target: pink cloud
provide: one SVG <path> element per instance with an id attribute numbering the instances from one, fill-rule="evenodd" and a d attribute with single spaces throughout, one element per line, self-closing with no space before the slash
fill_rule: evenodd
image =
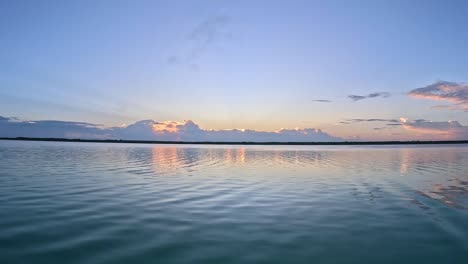
<path id="1" fill-rule="evenodd" d="M 423 120 L 424 121 L 411 121 L 406 118 L 401 118 L 402 126 L 405 129 L 416 132 L 424 134 L 429 134 L 436 135 L 443 138 L 457 140 L 464 140 L 468 139 L 468 127 L 460 124 L 459 122 L 451 120 L 452 121 L 435 122 Z"/>
<path id="2" fill-rule="evenodd" d="M 444 81 L 440 81 L 424 87 L 411 90 L 408 94 L 410 96 L 416 98 L 428 99 L 433 100 L 441 100 L 451 102 L 455 105 L 448 106 L 444 105 L 438 105 L 431 108 L 440 109 L 444 108 L 451 110 L 461 110 L 468 111 L 468 85 L 460 83 L 450 82 Z"/>

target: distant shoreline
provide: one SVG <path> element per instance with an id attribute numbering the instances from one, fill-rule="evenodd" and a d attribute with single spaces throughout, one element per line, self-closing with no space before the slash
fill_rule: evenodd
<path id="1" fill-rule="evenodd" d="M 331 142 L 228 142 L 200 141 L 161 141 L 139 140 L 105 140 L 83 139 L 50 138 L 39 138 L 17 137 L 16 138 L 0 137 L 0 140 L 23 141 L 36 141 L 59 142 L 77 142 L 100 143 L 126 143 L 149 144 L 175 144 L 198 145 L 416 145 L 447 144 L 468 144 L 468 140 L 427 141 L 363 141 L 357 142 L 358 141 L 349 142 L 351 141 Z"/>

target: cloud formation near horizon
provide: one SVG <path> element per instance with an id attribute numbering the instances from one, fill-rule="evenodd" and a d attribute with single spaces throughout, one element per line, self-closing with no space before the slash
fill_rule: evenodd
<path id="1" fill-rule="evenodd" d="M 312 100 L 312 102 L 318 102 L 325 103 L 329 103 L 332 101 L 323 99 L 318 99 L 316 100 Z"/>
<path id="2" fill-rule="evenodd" d="M 411 90 L 408 95 L 415 98 L 419 98 L 426 99 L 447 101 L 453 103 L 453 105 L 438 105 L 431 107 L 435 109 L 440 109 L 442 108 L 452 110 L 462 110 L 466 112 L 468 111 L 468 85 L 460 83 L 444 81 L 439 81 L 432 84 L 419 88 Z"/>
<path id="3" fill-rule="evenodd" d="M 197 124 L 190 120 L 182 122 L 171 121 L 159 122 L 151 120 L 143 120 L 127 126 L 106 128 L 99 125 L 81 122 L 55 121 L 50 120 L 34 121 L 20 121 L 0 116 L 0 137 L 28 137 L 61 138 L 102 139 L 150 140 L 163 141 L 199 141 L 240 142 L 245 141 L 268 142 L 284 142 L 341 141 L 342 139 L 328 134 L 319 129 L 310 128 L 300 129 L 283 129 L 273 132 L 258 131 L 246 129 L 210 130 L 201 129 Z"/>
<path id="4" fill-rule="evenodd" d="M 374 93 L 371 93 L 367 95 L 348 95 L 348 99 L 349 98 L 354 101 L 359 101 L 364 99 L 373 98 L 381 97 L 382 98 L 387 98 L 391 96 L 391 94 L 387 92 L 378 92 Z"/>
<path id="5" fill-rule="evenodd" d="M 402 127 L 408 130 L 426 134 L 431 134 L 443 137 L 448 139 L 459 140 L 464 140 L 468 139 L 468 126 L 464 126 L 459 123 L 460 122 L 454 121 L 435 122 L 419 119 L 421 120 L 417 120 L 411 121 L 406 118 L 401 118 Z"/>
<path id="6" fill-rule="evenodd" d="M 0 116 L 0 137 L 36 137 L 59 138 L 83 138 L 104 139 L 109 137 L 110 135 L 106 133 L 105 129 L 102 129 L 102 125 L 99 125 L 82 122 L 59 121 L 53 120 L 27 121 L 20 121 L 15 118 L 9 118 Z"/>

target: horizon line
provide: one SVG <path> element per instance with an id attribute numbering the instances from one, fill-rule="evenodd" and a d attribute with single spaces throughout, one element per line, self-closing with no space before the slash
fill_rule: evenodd
<path id="1" fill-rule="evenodd" d="M 407 145 L 418 144 L 422 145 L 441 144 L 468 144 L 468 140 L 419 140 L 397 141 L 339 141 L 335 142 L 331 141 L 318 142 L 310 141 L 302 142 L 298 141 L 284 142 L 279 142 L 271 141 L 273 142 L 239 141 L 166 141 L 144 140 L 105 139 L 88 139 L 66 138 L 44 138 L 22 137 L 0 137 L 0 140 L 23 141 L 71 142 L 96 143 L 125 143 L 148 144 L 167 144 L 190 145 Z"/>

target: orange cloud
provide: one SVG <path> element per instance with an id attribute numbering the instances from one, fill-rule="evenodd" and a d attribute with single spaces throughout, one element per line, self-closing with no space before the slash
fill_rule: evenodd
<path id="1" fill-rule="evenodd" d="M 163 122 L 155 122 L 152 126 L 153 131 L 156 133 L 176 132 L 178 132 L 178 127 L 179 125 L 183 125 L 184 124 L 176 121 L 165 121 Z"/>

